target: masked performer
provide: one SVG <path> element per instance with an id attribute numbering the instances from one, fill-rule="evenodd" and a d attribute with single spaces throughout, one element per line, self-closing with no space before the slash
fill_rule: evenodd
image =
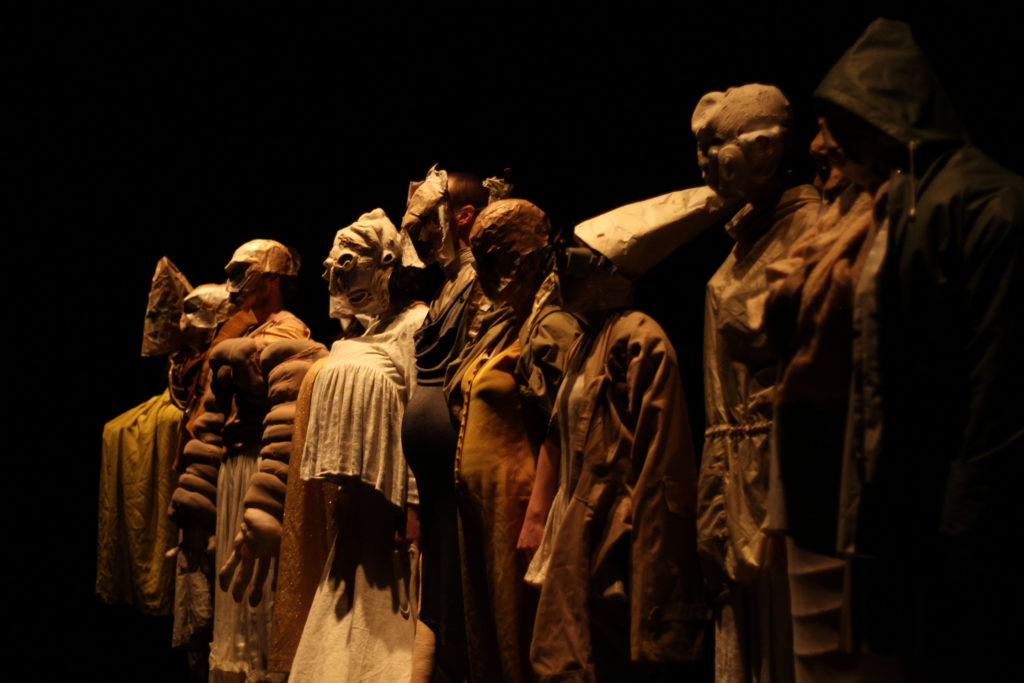
<path id="1" fill-rule="evenodd" d="M 783 541 L 766 535 L 770 522 L 766 500 L 769 488 L 772 403 L 778 360 L 760 327 L 760 314 L 754 310 L 767 291 L 766 266 L 786 256 L 792 242 L 818 218 L 820 193 L 812 186 L 787 187 L 785 161 L 789 152 L 791 115 L 788 102 L 776 87 L 753 84 L 706 94 L 697 105 L 692 122 L 698 145 L 698 159 L 705 182 L 721 196 L 747 202 L 725 227 L 737 243 L 707 286 L 704 349 L 706 429 L 698 486 L 698 540 L 706 581 L 714 600 L 717 681 L 790 681 L 793 677 L 791 631 Z"/>
<path id="2" fill-rule="evenodd" d="M 557 281 L 550 273 L 552 235 L 550 223 L 542 210 L 523 199 L 505 199 L 489 205 L 474 222 L 470 241 L 482 289 L 497 308 L 481 325 L 481 334 L 448 369 L 444 391 L 461 423 L 455 469 L 470 675 L 473 680 L 521 681 L 534 679 L 527 657 L 536 597 L 522 581 L 526 563 L 515 551 L 533 481 L 537 451 L 548 421 L 551 401 L 560 380 L 566 350 L 579 333 L 578 319 L 559 308 Z"/>
<path id="3" fill-rule="evenodd" d="M 163 392 L 104 425 L 102 466 L 101 470 L 96 592 L 107 602 L 133 604 L 146 614 L 170 614 L 172 605 L 174 568 L 161 557 L 169 545 L 174 545 L 177 529 L 164 513 L 175 486 L 174 467 L 182 421 L 197 398 L 201 365 L 215 327 L 226 319 L 228 311 L 227 292 L 223 286 L 203 285 L 194 289 L 166 256 L 159 261 L 152 282 L 144 328 L 142 356 L 169 355 L 168 386 Z"/>
<path id="4" fill-rule="evenodd" d="M 270 572 L 284 496 L 283 478 L 290 446 L 291 427 L 287 409 L 274 413 L 274 405 L 294 398 L 302 371 L 284 367 L 284 361 L 298 355 L 298 367 L 306 367 L 319 346 L 308 341 L 308 328 L 283 307 L 299 266 L 297 255 L 273 240 L 255 240 L 240 246 L 226 268 L 232 300 L 255 317 L 258 325 L 241 337 L 220 342 L 210 352 L 211 383 L 204 399 L 205 412 L 193 424 L 194 437 L 186 446 L 180 462 L 185 468 L 170 504 L 172 516 L 182 527 L 182 551 L 194 559 L 204 553 L 212 533 L 216 565 L 222 567 L 220 589 L 214 601 L 214 623 L 210 659 L 210 680 L 268 680 L 266 661 L 273 601 Z"/>
<path id="5" fill-rule="evenodd" d="M 184 650 L 189 667 L 198 681 L 208 679 L 209 648 L 212 637 L 213 613 L 213 574 L 212 557 L 205 555 L 190 558 L 175 547 L 168 555 L 175 563 L 175 574 L 172 646 Z M 236 311 L 225 284 L 215 285 L 200 285 L 185 297 L 183 325 L 187 344 L 194 345 L 193 339 L 200 340 L 210 348 L 222 340 L 237 337 L 255 325 L 255 317 L 248 311 Z M 189 400 L 183 402 L 185 412 L 175 468 L 178 472 L 181 449 L 193 436 L 191 427 L 203 411 L 202 400 L 209 383 L 209 351 L 191 361 L 198 369 L 188 389 Z M 190 560 L 197 560 L 198 564 L 190 565 Z"/>
<path id="6" fill-rule="evenodd" d="M 543 536 L 526 578 L 541 589 L 530 657 L 542 680 L 645 680 L 685 674 L 685 663 L 700 659 L 707 615 L 696 551 L 696 462 L 674 350 L 659 325 L 645 314 L 630 310 L 632 282 L 680 243 L 719 219 L 724 203 L 706 186 L 626 206 L 577 226 L 576 236 L 591 246 L 570 250 L 563 281 L 565 306 L 583 315 L 588 332 L 573 345 L 555 404 L 551 437 L 542 450 L 529 515 L 545 521 Z M 553 501 L 544 488 L 557 477 L 558 485 Z"/>
<path id="7" fill-rule="evenodd" d="M 411 670 L 415 620 L 414 596 L 416 547 L 396 540 L 405 533 L 406 506 L 418 504 L 416 485 L 401 453 L 401 423 L 408 397 L 415 387 L 414 335 L 427 313 L 426 307 L 412 300 L 409 291 L 402 291 L 399 280 L 410 281 L 403 270 L 422 267 L 409 238 L 397 231 L 381 209 L 375 209 L 339 232 L 325 264 L 332 296 L 339 298 L 350 313 L 376 317 L 361 337 L 336 341 L 312 383 L 301 469 L 303 480 L 325 480 L 340 486 L 333 510 L 335 539 L 309 610 L 291 668 L 291 681 L 407 680 Z"/>
<path id="8" fill-rule="evenodd" d="M 862 187 L 875 191 L 873 237 L 853 294 L 853 381 L 848 442 L 839 486 L 827 482 L 839 495 L 836 549 L 870 559 L 860 603 L 870 645 L 902 653 L 909 677 L 922 680 L 999 680 L 1018 667 L 1015 652 L 1019 576 L 1005 557 L 1008 540 L 1020 535 L 1014 490 L 1024 461 L 1024 409 L 1019 388 L 1024 379 L 1021 257 L 1024 240 L 1024 182 L 972 146 L 945 92 L 905 24 L 878 19 L 826 75 L 815 93 L 832 140 L 830 154 L 842 173 Z M 786 486 L 787 504 L 816 502 L 814 497 L 794 498 L 793 486 Z M 823 537 L 829 542 L 836 530 L 826 529 Z M 806 543 L 822 538 L 808 533 Z"/>

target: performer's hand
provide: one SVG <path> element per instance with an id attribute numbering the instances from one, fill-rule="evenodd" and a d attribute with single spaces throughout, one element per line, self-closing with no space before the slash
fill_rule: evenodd
<path id="1" fill-rule="evenodd" d="M 543 536 L 545 524 L 545 520 L 532 519 L 528 515 L 523 524 L 517 543 L 517 550 L 524 556 L 527 563 L 529 563 L 539 548 Z"/>
<path id="2" fill-rule="evenodd" d="M 418 549 L 420 542 L 420 523 L 418 509 L 418 505 L 408 505 L 406 509 L 404 524 L 404 529 L 400 527 L 395 530 L 395 544 L 401 546 L 415 545 Z"/>
<path id="3" fill-rule="evenodd" d="M 221 590 L 230 591 L 235 602 L 241 602 L 247 588 L 252 585 L 249 597 L 250 606 L 257 606 L 262 599 L 263 588 L 270 570 L 271 562 L 279 553 L 281 534 L 281 523 L 272 515 L 257 508 L 247 508 L 244 513 L 242 523 L 234 541 L 234 547 L 231 554 L 218 573 Z"/>
<path id="4" fill-rule="evenodd" d="M 214 551 L 214 537 L 207 528 L 200 524 L 192 523 L 186 523 L 181 529 L 179 544 L 167 551 L 164 556 L 169 559 L 176 557 L 180 553 L 185 559 L 185 571 L 190 572 L 198 571 L 204 556 L 212 556 Z"/>

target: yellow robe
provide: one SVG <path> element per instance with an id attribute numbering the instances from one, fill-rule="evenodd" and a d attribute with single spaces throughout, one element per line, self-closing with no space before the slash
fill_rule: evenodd
<path id="1" fill-rule="evenodd" d="M 473 680 L 519 681 L 535 679 L 527 658 L 537 595 L 523 581 L 526 566 L 517 555 L 516 547 L 534 479 L 539 438 L 530 434 L 514 372 L 520 353 L 519 340 L 488 358 L 482 353 L 466 371 L 462 379 L 462 395 L 468 398 L 462 417 L 455 473 L 458 505 L 468 656 Z"/>
<path id="2" fill-rule="evenodd" d="M 108 422 L 104 427 L 99 494 L 96 591 L 105 602 L 134 604 L 144 614 L 165 615 L 171 614 L 173 598 L 174 563 L 164 559 L 164 553 L 177 543 L 177 527 L 167 516 L 166 511 L 177 480 L 173 465 L 177 452 L 183 411 L 172 402 L 169 391 L 159 394 Z"/>

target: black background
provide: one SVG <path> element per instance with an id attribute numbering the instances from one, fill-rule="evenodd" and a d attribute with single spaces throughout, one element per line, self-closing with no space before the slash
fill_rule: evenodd
<path id="1" fill-rule="evenodd" d="M 273 238 L 297 247 L 305 260 L 296 310 L 321 341 L 334 334 L 319 266 L 336 230 L 377 205 L 400 219 L 408 181 L 422 178 L 430 164 L 492 176 L 511 166 L 516 195 L 535 201 L 563 228 L 617 205 L 700 183 L 688 119 L 702 93 L 748 82 L 775 83 L 789 96 L 800 123 L 797 144 L 805 147 L 814 132 L 811 92 L 827 70 L 876 15 L 908 20 L 949 92 L 976 144 L 1010 169 L 1022 170 L 1017 21 L 1010 11 L 978 3 L 792 4 L 707 2 L 648 9 L 561 3 L 540 7 L 422 3 L 415 10 L 384 4 L 314 12 L 288 6 L 183 7 L 180 2 L 118 7 L 36 5 L 27 24 L 14 23 L 29 49 L 14 56 L 15 87 L 24 90 L 28 122 L 14 133 L 29 143 L 26 163 L 14 169 L 29 212 L 7 237 L 9 288 L 6 335 L 10 345 L 8 429 L 18 435 L 8 459 L 11 531 L 8 616 L 16 634 L 8 661 L 44 680 L 95 671 L 108 680 L 180 680 L 184 665 L 169 649 L 169 620 L 138 617 L 130 608 L 106 606 L 93 594 L 100 439 L 103 423 L 161 390 L 163 360 L 138 357 L 146 297 L 155 262 L 167 254 L 194 284 L 220 280 L 233 248 L 253 237 Z M 703 285 L 728 250 L 729 241 L 717 232 L 697 242 L 661 303 L 692 312 L 692 345 L 679 349 L 689 401 L 701 403 L 699 342 Z"/>

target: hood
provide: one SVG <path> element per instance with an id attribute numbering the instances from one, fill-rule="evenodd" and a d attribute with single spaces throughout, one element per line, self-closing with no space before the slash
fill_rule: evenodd
<path id="1" fill-rule="evenodd" d="M 901 22 L 880 18 L 871 23 L 864 33 L 830 70 L 814 93 L 814 98 L 828 101 L 849 111 L 907 146 L 913 141 L 924 143 L 947 141 L 966 142 L 967 136 L 948 97 L 923 53 L 914 41 L 909 25 Z"/>

